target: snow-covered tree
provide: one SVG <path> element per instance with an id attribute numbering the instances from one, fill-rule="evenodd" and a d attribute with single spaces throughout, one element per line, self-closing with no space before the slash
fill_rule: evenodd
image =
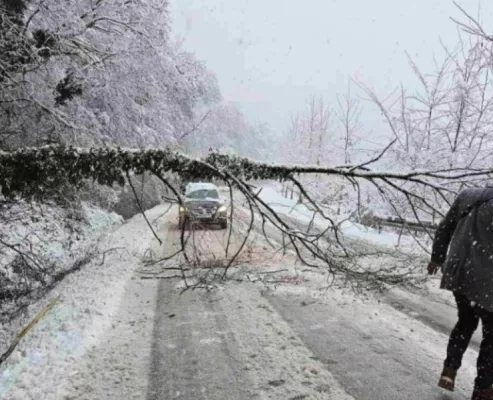
<path id="1" fill-rule="evenodd" d="M 177 143 L 182 133 L 194 123 L 196 108 L 201 105 L 213 103 L 220 97 L 217 83 L 213 74 L 190 53 L 182 51 L 169 39 L 169 19 L 166 2 L 154 0 L 145 1 L 105 0 L 100 1 L 84 0 L 73 2 L 51 0 L 13 1 L 0 6 L 0 42 L 2 79 L 0 83 L 0 122 L 5 146 L 14 146 L 43 143 L 47 140 L 83 144 L 101 143 L 140 146 Z M 8 59 L 2 54 L 11 54 Z"/>
<path id="2" fill-rule="evenodd" d="M 283 158 L 291 163 L 310 164 L 319 166 L 324 165 L 338 165 L 347 164 L 357 157 L 357 146 L 360 140 L 361 129 L 360 120 L 361 107 L 348 88 L 348 94 L 338 97 L 337 107 L 333 108 L 323 97 L 312 96 L 307 102 L 304 110 L 291 117 L 291 122 L 287 136 L 282 148 Z M 309 178 L 302 178 L 302 182 L 318 201 L 328 205 L 334 206 L 337 212 L 341 212 L 341 207 L 347 203 L 350 195 L 358 196 L 354 193 L 354 188 L 348 187 L 347 181 L 333 176 L 314 175 Z M 285 193 L 291 197 L 295 195 L 303 201 L 301 194 L 291 186 L 284 186 Z M 353 200 L 352 205 L 357 203 Z"/>
<path id="3" fill-rule="evenodd" d="M 351 164 L 356 159 L 358 149 L 357 147 L 360 143 L 362 139 L 362 125 L 361 120 L 362 106 L 359 100 L 352 95 L 351 83 L 349 81 L 347 93 L 343 96 L 337 96 L 337 105 L 336 114 L 338 125 L 338 132 L 340 131 L 339 141 L 340 139 L 344 157 L 343 164 Z"/>
<path id="4" fill-rule="evenodd" d="M 278 144 L 276 136 L 271 131 L 268 125 L 264 123 L 256 124 L 250 123 L 245 116 L 234 104 L 227 102 L 221 102 L 207 109 L 202 110 L 196 124 L 182 136 L 183 144 L 183 149 L 188 152 L 199 155 L 203 155 L 212 149 L 224 151 L 246 157 L 262 160 L 271 160 Z"/>
<path id="5" fill-rule="evenodd" d="M 423 73 L 410 58 L 410 64 L 419 82 L 419 89 L 414 91 L 407 90 L 403 87 L 393 96 L 384 101 L 367 85 L 360 85 L 382 114 L 389 129 L 389 140 L 395 141 L 380 162 L 380 167 L 395 170 L 420 170 L 433 169 L 454 170 L 460 169 L 468 170 L 486 167 L 493 154 L 493 82 L 491 78 L 491 65 L 492 44 L 480 39 L 464 40 L 461 36 L 457 49 L 453 51 L 443 45 L 444 61 L 431 73 Z M 400 195 L 392 199 L 390 209 L 403 215 L 414 216 L 417 210 L 409 209 L 407 200 Z M 470 177 L 461 184 L 455 183 L 450 189 L 456 192 L 466 185 L 484 185 L 484 176 L 479 183 Z M 407 188 L 414 190 L 420 185 L 408 183 Z M 433 200 L 447 208 L 443 199 L 438 198 Z M 435 215 L 427 215 L 426 218 L 435 218 Z"/>

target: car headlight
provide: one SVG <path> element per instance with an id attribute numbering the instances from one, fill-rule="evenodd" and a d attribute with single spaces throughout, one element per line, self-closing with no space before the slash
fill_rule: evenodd
<path id="1" fill-rule="evenodd" d="M 179 208 L 179 212 L 182 213 L 184 213 L 186 211 L 185 207 L 181 206 Z"/>
<path id="2" fill-rule="evenodd" d="M 222 213 L 226 212 L 227 208 L 227 207 L 223 205 L 224 206 L 220 206 L 217 211 L 218 213 Z"/>

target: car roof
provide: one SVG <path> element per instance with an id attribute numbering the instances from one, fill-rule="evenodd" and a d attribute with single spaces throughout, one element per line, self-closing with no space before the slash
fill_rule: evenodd
<path id="1" fill-rule="evenodd" d="M 218 190 L 217 186 L 211 183 L 201 182 L 193 182 L 186 185 L 186 192 L 196 191 L 197 190 Z"/>

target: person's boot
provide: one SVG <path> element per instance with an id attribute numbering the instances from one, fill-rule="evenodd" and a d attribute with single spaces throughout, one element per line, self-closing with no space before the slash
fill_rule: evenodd
<path id="1" fill-rule="evenodd" d="M 449 367 L 444 367 L 439 381 L 438 386 L 446 390 L 450 391 L 454 391 L 456 375 L 457 375 L 457 370 L 453 369 Z"/>
<path id="2" fill-rule="evenodd" d="M 473 392 L 473 394 L 471 400 L 493 400 L 493 386 L 486 389 L 479 389 L 475 388 Z"/>

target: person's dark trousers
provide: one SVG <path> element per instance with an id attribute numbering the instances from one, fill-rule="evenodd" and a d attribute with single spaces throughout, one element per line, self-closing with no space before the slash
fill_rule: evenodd
<path id="1" fill-rule="evenodd" d="M 475 386 L 480 389 L 485 389 L 493 385 L 493 313 L 473 304 L 465 297 L 458 293 L 454 292 L 458 310 L 458 321 L 451 334 L 447 350 L 447 357 L 445 361 L 445 366 L 457 370 L 460 368 L 463 356 L 469 344 L 474 331 L 477 329 L 480 318 L 481 319 L 483 330 L 483 339 L 481 343 L 479 355 L 477 361 L 477 376 Z"/>

